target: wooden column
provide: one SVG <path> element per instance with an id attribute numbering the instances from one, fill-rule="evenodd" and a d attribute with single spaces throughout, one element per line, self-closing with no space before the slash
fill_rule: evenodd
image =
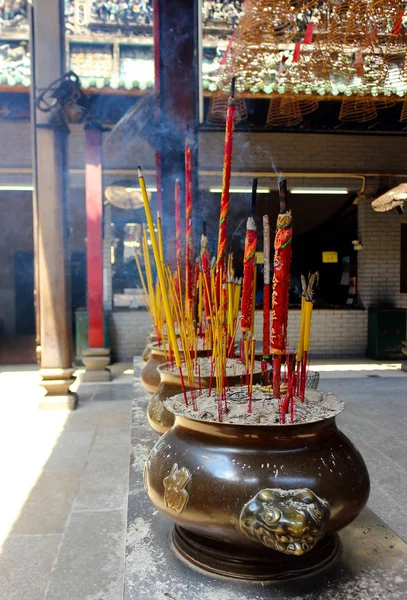
<path id="1" fill-rule="evenodd" d="M 161 149 L 163 222 L 165 238 L 169 247 L 173 247 L 175 226 L 174 185 L 177 177 L 184 185 L 184 146 L 187 126 L 189 126 L 194 143 L 193 150 L 194 174 L 193 198 L 195 215 L 197 210 L 197 153 L 196 132 L 198 120 L 197 39 L 197 17 L 198 3 L 187 0 L 157 0 L 159 11 L 159 50 L 156 60 L 159 64 L 160 108 L 160 120 L 163 133 L 161 137 L 163 143 Z M 182 198 L 185 198 L 185 189 L 183 184 Z M 184 207 L 182 214 L 186 213 Z"/>
<path id="2" fill-rule="evenodd" d="M 36 246 L 35 250 L 38 272 L 38 291 L 39 307 L 41 383 L 47 393 L 40 404 L 41 408 L 57 408 L 70 409 L 75 408 L 77 397 L 68 390 L 74 381 L 72 364 L 73 354 L 71 314 L 70 273 L 67 246 L 67 219 L 66 196 L 67 190 L 66 145 L 67 129 L 58 125 L 52 112 L 43 113 L 36 106 L 36 100 L 41 92 L 65 72 L 63 3 L 58 0 L 34 0 L 31 46 L 33 74 L 32 103 L 33 167 L 35 184 L 34 205 L 36 233 Z"/>
<path id="3" fill-rule="evenodd" d="M 104 347 L 104 318 L 103 295 L 103 266 L 102 237 L 103 197 L 102 174 L 102 147 L 101 130 L 97 128 L 85 128 L 86 146 L 86 168 L 85 172 L 86 202 L 87 259 L 87 297 L 88 319 L 88 348 L 84 350 L 82 360 L 87 370 L 84 376 L 84 381 L 107 381 L 111 379 L 110 373 L 106 368 L 110 361 L 110 350 Z"/>

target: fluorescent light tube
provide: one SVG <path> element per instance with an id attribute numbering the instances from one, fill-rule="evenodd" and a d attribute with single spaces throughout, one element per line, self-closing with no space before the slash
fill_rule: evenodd
<path id="1" fill-rule="evenodd" d="M 35 188 L 31 185 L 25 184 L 19 184 L 1 185 L 0 183 L 0 191 L 33 191 L 34 189 Z"/>
<path id="2" fill-rule="evenodd" d="M 231 187 L 229 190 L 230 193 L 250 193 L 252 192 L 252 188 L 250 187 Z M 261 193 L 265 194 L 270 192 L 270 188 L 257 188 L 257 193 Z M 222 188 L 211 188 L 208 190 L 212 193 L 220 193 L 222 192 Z"/>
<path id="3" fill-rule="evenodd" d="M 315 195 L 313 194 L 326 195 L 344 195 L 348 194 L 348 190 L 344 188 L 293 188 L 289 190 L 291 194 L 308 194 Z"/>

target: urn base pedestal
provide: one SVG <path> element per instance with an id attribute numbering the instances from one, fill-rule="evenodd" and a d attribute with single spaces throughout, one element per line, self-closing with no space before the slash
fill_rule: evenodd
<path id="1" fill-rule="evenodd" d="M 175 526 L 173 530 L 171 545 L 177 557 L 185 564 L 203 573 L 215 575 L 220 577 L 251 581 L 274 582 L 287 580 L 314 573 L 330 565 L 338 556 L 340 547 L 338 535 L 334 534 L 326 537 L 317 544 L 314 549 L 299 557 L 285 554 L 259 546 L 258 550 L 250 546 L 233 546 L 202 536 L 194 534 L 179 526 Z"/>
<path id="2" fill-rule="evenodd" d="M 83 376 L 83 382 L 89 383 L 92 382 L 108 382 L 112 379 L 110 371 L 106 368 L 110 362 L 110 348 L 88 348 L 83 351 L 82 360 L 86 368 L 86 370 Z"/>
<path id="3" fill-rule="evenodd" d="M 39 371 L 41 378 L 40 386 L 44 388 L 47 393 L 39 402 L 39 409 L 50 410 L 74 410 L 77 406 L 78 400 L 78 396 L 69 389 L 71 385 L 75 382 L 74 369 L 68 368 L 44 368 Z"/>

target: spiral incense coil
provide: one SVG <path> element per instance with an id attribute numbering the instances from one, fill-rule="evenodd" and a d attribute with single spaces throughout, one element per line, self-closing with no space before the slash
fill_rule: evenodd
<path id="1" fill-rule="evenodd" d="M 228 95 L 221 91 L 216 91 L 211 100 L 207 116 L 207 124 L 223 125 L 226 120 L 228 105 Z M 243 98 L 235 98 L 235 124 L 245 120 L 248 118 L 248 112 L 246 102 Z"/>
<path id="2" fill-rule="evenodd" d="M 379 100 L 375 100 L 375 106 L 377 110 L 381 110 L 391 108 L 395 106 L 396 105 L 396 101 L 391 98 L 386 97 L 382 96 Z"/>
<path id="3" fill-rule="evenodd" d="M 302 120 L 302 115 L 299 100 L 293 96 L 278 96 L 280 97 L 271 98 L 266 121 L 268 126 L 275 126 L 280 125 L 293 126 L 299 124 Z"/>
<path id="4" fill-rule="evenodd" d="M 296 20 L 296 14 L 289 0 L 259 0 L 255 3 L 252 3 L 246 10 L 239 23 L 236 35 L 236 41 L 255 44 L 259 44 L 273 40 L 280 42 L 286 42 L 292 40 L 296 35 L 298 31 Z"/>
<path id="5" fill-rule="evenodd" d="M 362 48 L 367 47 L 372 44 L 372 20 L 370 10 L 370 0 L 352 0 L 349 4 L 349 9 L 347 17 L 344 40 L 346 44 Z"/>
<path id="6" fill-rule="evenodd" d="M 319 105 L 318 101 L 314 99 L 302 99 L 304 100 L 299 100 L 299 104 L 301 112 L 303 116 L 314 112 L 318 109 Z"/>
<path id="7" fill-rule="evenodd" d="M 327 35 L 327 44 L 330 49 L 338 48 L 341 49 L 344 43 L 344 39 L 346 32 L 348 15 L 351 1 L 349 0 L 337 0 L 331 15 Z"/>
<path id="8" fill-rule="evenodd" d="M 319 4 L 319 0 L 290 0 L 291 4 L 295 11 L 300 11 L 310 9 Z"/>
<path id="9" fill-rule="evenodd" d="M 389 22 L 394 22 L 399 14 L 404 8 L 403 2 L 399 0 L 370 0 L 370 9 L 372 18 L 379 34 L 388 32 Z"/>
<path id="10" fill-rule="evenodd" d="M 305 65 L 305 68 L 308 68 L 309 75 L 315 82 L 319 82 L 322 84 L 329 82 L 329 53 L 327 52 L 326 45 L 321 43 L 322 40 L 317 40 L 314 44 L 313 50 L 310 56 L 308 65 Z"/>
<path id="11" fill-rule="evenodd" d="M 233 74 L 237 74 L 237 89 L 245 89 L 246 86 L 251 87 L 261 82 L 265 84 L 272 83 L 276 77 L 281 60 L 278 44 L 289 42 L 297 35 L 298 31 L 296 20 L 296 14 L 289 0 L 258 0 L 245 6 L 244 13 L 240 20 L 226 60 L 220 69 L 220 80 L 227 80 Z"/>
<path id="12" fill-rule="evenodd" d="M 369 97 L 363 97 L 351 98 L 352 97 L 343 99 L 339 116 L 339 120 L 344 121 L 350 121 L 362 123 L 374 120 L 378 115 L 374 100 Z"/>
<path id="13" fill-rule="evenodd" d="M 407 100 L 406 100 L 403 102 L 401 114 L 399 121 L 402 122 L 406 122 L 407 120 Z"/>

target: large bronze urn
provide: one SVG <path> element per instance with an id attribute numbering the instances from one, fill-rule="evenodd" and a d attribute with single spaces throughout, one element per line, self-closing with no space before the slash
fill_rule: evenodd
<path id="1" fill-rule="evenodd" d="M 370 486 L 367 468 L 358 450 L 337 427 L 334 417 L 304 424 L 282 425 L 247 425 L 210 422 L 176 414 L 174 424 L 158 441 L 151 452 L 145 466 L 145 487 L 154 506 L 175 524 L 172 539 L 173 548 L 180 559 L 194 568 L 219 575 L 251 580 L 274 581 L 312 572 L 330 563 L 336 556 L 338 548 L 337 532 L 357 517 L 367 502 Z M 166 407 L 172 411 L 171 399 Z"/>

